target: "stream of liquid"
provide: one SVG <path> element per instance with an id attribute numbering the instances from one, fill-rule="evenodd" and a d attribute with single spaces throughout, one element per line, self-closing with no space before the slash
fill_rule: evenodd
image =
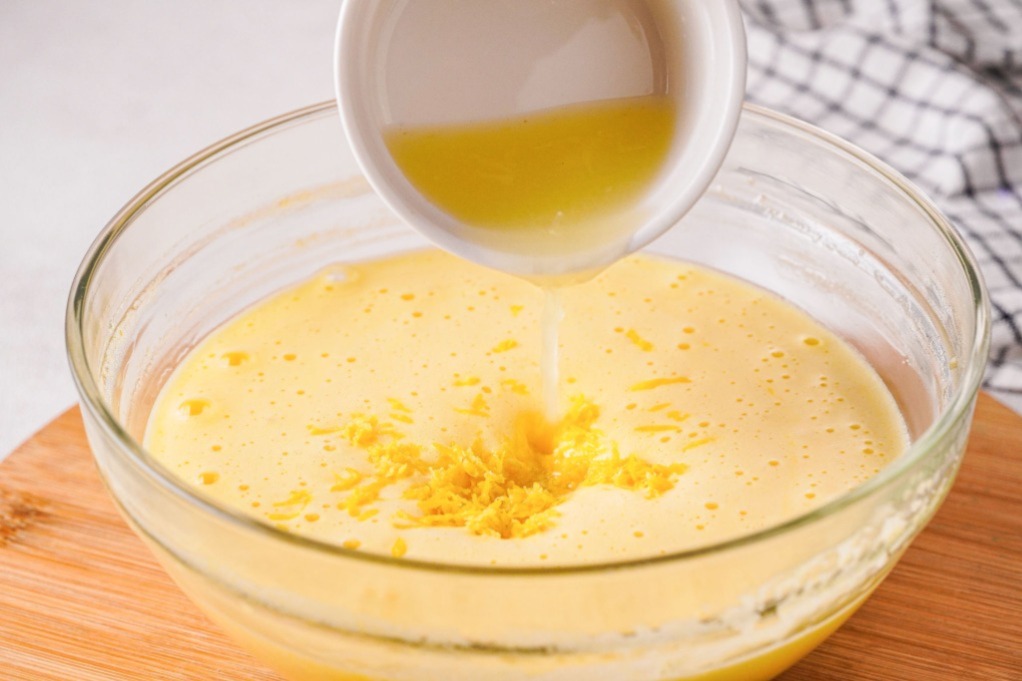
<path id="1" fill-rule="evenodd" d="M 674 101 L 664 96 L 654 95 L 565 106 L 503 119 L 463 124 L 394 128 L 385 137 L 395 162 L 422 195 L 469 228 L 479 230 L 478 238 L 521 243 L 532 253 L 570 252 L 575 257 L 601 253 L 612 242 L 624 243 L 642 224 L 639 216 L 628 211 L 652 182 L 664 163 L 674 134 Z M 546 416 L 552 421 L 558 417 L 558 325 L 563 316 L 558 285 L 538 281 L 545 291 L 545 305 L 542 317 L 542 367 Z"/>
<path id="2" fill-rule="evenodd" d="M 541 344 L 542 348 L 541 367 L 543 396 L 545 413 L 547 419 L 552 422 L 556 420 L 559 414 L 558 394 L 559 376 L 559 327 L 564 315 L 561 290 L 557 288 L 547 286 L 544 290 L 544 300 L 541 324 L 542 338 Z"/>

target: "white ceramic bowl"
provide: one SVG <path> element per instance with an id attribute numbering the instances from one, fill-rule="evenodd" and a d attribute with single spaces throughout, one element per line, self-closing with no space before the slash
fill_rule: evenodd
<path id="1" fill-rule="evenodd" d="M 338 103 L 352 149 L 366 178 L 393 211 L 441 247 L 482 264 L 523 275 L 555 275 L 610 262 L 649 243 L 677 222 L 697 201 L 717 173 L 733 137 L 745 92 L 746 58 L 744 27 L 736 0 L 574 0 L 560 3 L 538 0 L 344 0 L 340 14 L 335 57 Z M 524 253 L 509 246 L 508 240 L 484 242 L 476 232 L 432 204 L 408 181 L 388 151 L 381 132 L 388 126 L 461 122 L 493 119 L 570 104 L 646 94 L 665 94 L 676 101 L 676 130 L 663 172 L 630 214 L 641 216 L 631 237 L 611 244 L 604 252 L 575 259 L 569 251 L 538 254 L 533 247 Z"/>

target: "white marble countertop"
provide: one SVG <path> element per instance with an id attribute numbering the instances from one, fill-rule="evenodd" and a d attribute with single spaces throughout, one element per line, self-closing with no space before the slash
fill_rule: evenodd
<path id="1" fill-rule="evenodd" d="M 308 104 L 332 98 L 332 42 L 339 0 L 107 0 L 89 3 L 66 0 L 2 0 L 0 14 L 0 275 L 0 458 L 77 400 L 65 357 L 63 327 L 66 300 L 72 277 L 89 245 L 108 220 L 132 195 L 170 166 L 220 138 L 256 122 Z"/>

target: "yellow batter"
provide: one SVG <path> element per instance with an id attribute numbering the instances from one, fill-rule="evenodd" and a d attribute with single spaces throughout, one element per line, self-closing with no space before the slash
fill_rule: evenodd
<path id="1" fill-rule="evenodd" d="M 542 291 L 521 280 L 430 250 L 333 269 L 253 307 L 212 334 L 185 359 L 164 388 L 151 414 L 145 445 L 159 460 L 209 496 L 287 530 L 362 551 L 471 564 L 530 565 L 591 563 L 675 552 L 749 532 L 814 508 L 874 475 L 906 447 L 906 430 L 891 396 L 860 356 L 797 309 L 744 283 L 690 265 L 640 256 L 621 261 L 589 283 L 562 290 L 560 422 L 548 425 L 539 415 Z"/>

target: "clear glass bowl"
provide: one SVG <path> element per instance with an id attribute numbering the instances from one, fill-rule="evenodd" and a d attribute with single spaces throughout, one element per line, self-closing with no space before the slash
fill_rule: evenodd
<path id="1" fill-rule="evenodd" d="M 244 307 L 337 261 L 354 261 L 423 246 L 423 238 L 393 218 L 360 176 L 332 105 L 317 105 L 258 125 L 197 154 L 149 185 L 114 218 L 89 252 L 74 283 L 67 318 L 67 342 L 90 442 L 103 477 L 129 523 L 144 538 L 180 586 L 236 639 L 291 679 L 543 679 L 742 679 L 769 679 L 800 658 L 842 622 L 873 590 L 935 511 L 950 487 L 964 449 L 988 345 L 988 306 L 973 259 L 945 220 L 914 188 L 874 159 L 830 135 L 763 109 L 747 108 L 725 166 L 711 189 L 684 221 L 649 249 L 728 272 L 785 297 L 845 338 L 873 364 L 895 396 L 910 428 L 912 448 L 873 479 L 812 513 L 732 541 L 665 557 L 577 567 L 501 569 L 421 562 L 356 552 L 294 536 L 215 504 L 165 470 L 139 444 L 153 400 L 173 367 L 197 341 Z"/>

